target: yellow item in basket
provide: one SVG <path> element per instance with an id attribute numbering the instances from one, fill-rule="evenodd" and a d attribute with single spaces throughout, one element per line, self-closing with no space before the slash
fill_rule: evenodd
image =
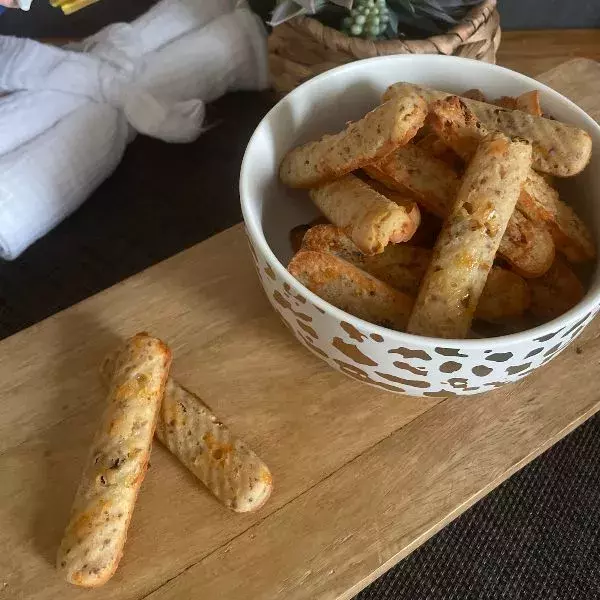
<path id="1" fill-rule="evenodd" d="M 69 15 L 78 11 L 88 6 L 97 2 L 99 0 L 50 0 L 50 4 L 55 8 L 60 7 L 65 15 Z"/>

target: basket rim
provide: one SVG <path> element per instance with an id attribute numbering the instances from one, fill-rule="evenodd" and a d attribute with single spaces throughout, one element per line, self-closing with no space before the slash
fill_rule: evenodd
<path id="1" fill-rule="evenodd" d="M 275 34 L 279 28 L 290 27 L 309 36 L 330 49 L 346 51 L 358 58 L 373 57 L 373 48 L 377 49 L 376 54 L 411 53 L 424 53 L 424 45 L 431 45 L 441 54 L 452 54 L 463 44 L 486 25 L 497 11 L 497 0 L 482 0 L 482 2 L 470 9 L 462 20 L 443 34 L 439 34 L 420 39 L 369 40 L 357 37 L 349 36 L 338 30 L 323 24 L 312 16 L 299 16 L 273 28 Z"/>

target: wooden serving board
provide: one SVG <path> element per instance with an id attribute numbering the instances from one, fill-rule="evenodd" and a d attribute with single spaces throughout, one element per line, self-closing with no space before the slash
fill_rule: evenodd
<path id="1" fill-rule="evenodd" d="M 295 342 L 271 310 L 255 277 L 241 225 L 235 227 L 39 324 L 0 343 L 0 598 L 36 600 L 53 599 L 169 600 L 195 598 L 232 600 L 349 598 L 524 465 L 600 409 L 600 393 L 590 371 L 600 360 L 600 322 L 596 322 L 552 363 L 519 384 L 478 397 L 423 399 L 397 396 L 366 387 L 329 369 Z M 54 558 L 104 396 L 97 371 L 101 358 L 121 337 L 146 329 L 168 341 L 174 350 L 174 376 L 201 397 L 270 464 L 275 478 L 275 493 L 257 515 L 235 515 L 222 508 L 164 448 L 155 443 L 151 466 L 138 501 L 121 567 L 108 585 L 92 592 L 70 587 L 53 571 Z M 580 103 L 587 111 L 600 117 L 598 64 L 577 60 L 542 77 Z"/>

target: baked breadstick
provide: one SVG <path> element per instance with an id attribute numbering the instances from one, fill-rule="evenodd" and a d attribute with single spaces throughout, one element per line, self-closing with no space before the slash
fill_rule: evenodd
<path id="1" fill-rule="evenodd" d="M 545 178 L 534 170 L 530 170 L 517 206 L 527 216 L 533 221 L 546 224 L 558 249 L 564 253 L 571 262 L 578 262 L 593 259 L 596 254 L 592 236 L 587 227 L 571 208 L 559 199 L 558 192 L 551 187 Z M 479 142 L 488 132 L 465 103 L 455 95 L 433 103 L 430 108 L 429 123 L 439 137 L 465 159 L 469 160 L 474 153 Z"/>
<path id="2" fill-rule="evenodd" d="M 528 219 L 517 206 L 510 219 L 504 235 L 500 243 L 498 251 L 511 266 L 513 270 L 523 277 L 529 279 L 542 276 L 551 266 L 555 257 L 555 245 L 548 229 L 542 223 L 535 223 Z"/>
<path id="3" fill-rule="evenodd" d="M 420 222 L 419 210 L 414 203 L 401 205 L 388 199 L 359 178 L 350 174 L 340 179 L 310 190 L 310 196 L 314 203 L 332 223 L 342 228 L 360 249 L 367 254 L 380 253 L 390 243 L 396 243 L 409 240 L 415 232 Z"/>
<path id="4" fill-rule="evenodd" d="M 532 90 L 532 91 L 524 93 L 517 97 L 516 102 L 516 109 L 529 114 L 539 117 L 543 117 L 543 112 L 541 108 L 539 90 Z"/>
<path id="5" fill-rule="evenodd" d="M 405 327 L 413 304 L 412 298 L 345 261 L 330 253 L 302 250 L 293 257 L 288 267 L 289 272 L 299 281 L 310 290 L 331 304 L 353 315 L 378 325 L 402 331 Z"/>
<path id="6" fill-rule="evenodd" d="M 591 137 L 583 130 L 557 121 L 536 116 L 517 110 L 508 110 L 476 100 L 465 98 L 464 101 L 477 117 L 488 129 L 500 131 L 511 137 L 517 137 L 529 140 L 533 148 L 533 168 L 542 172 L 564 177 L 576 175 L 583 170 L 588 163 L 591 155 L 592 145 Z M 389 87 L 383 95 L 384 101 L 408 95 L 412 98 L 416 92 L 429 104 L 442 99 L 452 94 L 407 83 L 398 83 Z"/>
<path id="7" fill-rule="evenodd" d="M 361 171 L 358 171 L 359 175 L 364 182 L 378 193 L 405 210 L 410 220 L 411 224 L 415 230 L 420 226 L 421 220 L 421 216 L 419 208 L 414 200 L 388 187 L 382 183 L 369 177 L 363 176 Z"/>
<path id="8" fill-rule="evenodd" d="M 457 96 L 448 96 L 442 99 L 431 103 L 427 122 L 438 137 L 464 160 L 468 162 L 474 155 L 480 142 L 489 132 L 468 106 L 465 101 Z"/>
<path id="9" fill-rule="evenodd" d="M 571 207 L 560 200 L 558 192 L 548 184 L 542 176 L 534 171 L 530 171 L 518 203 L 522 211 L 532 220 L 538 220 L 547 224 L 557 249 L 564 254 L 569 261 L 576 263 L 594 259 L 596 254 L 595 246 L 592 235 L 588 228 Z"/>
<path id="10" fill-rule="evenodd" d="M 509 270 L 494 266 L 489 274 L 475 312 L 475 319 L 492 323 L 506 323 L 523 316 L 529 307 L 531 302 L 530 293 L 527 283 L 522 277 Z"/>
<path id="11" fill-rule="evenodd" d="M 376 164 L 367 166 L 364 170 L 372 177 L 408 196 L 412 197 L 427 210 L 441 218 L 445 218 L 451 211 L 460 181 L 456 172 L 443 162 L 434 158 L 417 146 L 408 144 Z M 532 223 L 516 209 L 511 217 L 506 233 L 501 242 L 499 250 L 506 260 L 524 277 L 538 277 L 549 269 L 554 259 L 554 245 L 545 225 Z"/>
<path id="12" fill-rule="evenodd" d="M 443 219 L 450 212 L 460 181 L 457 172 L 443 161 L 436 158 L 417 145 L 407 144 L 378 162 L 364 167 L 364 171 L 371 177 L 376 180 L 406 196 L 413 198 L 428 211 Z"/>
<path id="13" fill-rule="evenodd" d="M 328 252 L 345 260 L 409 296 L 415 297 L 432 256 L 432 250 L 406 244 L 390 245 L 380 254 L 366 257 L 339 228 L 331 225 L 319 225 L 308 230 L 304 237 L 302 249 L 320 252 Z M 489 275 L 476 310 L 475 318 L 492 322 L 498 322 L 523 315 L 529 306 L 529 291 L 525 282 L 520 276 L 502 268 L 494 267 Z"/>
<path id="14" fill-rule="evenodd" d="M 300 250 L 304 236 L 309 229 L 314 226 L 329 223 L 327 219 L 323 217 L 319 217 L 308 223 L 298 225 L 292 228 L 289 235 L 291 246 L 294 254 Z"/>
<path id="15" fill-rule="evenodd" d="M 339 178 L 355 170 L 388 154 L 396 148 L 407 143 L 417 132 L 423 124 L 427 111 L 425 103 L 417 94 L 396 98 L 379 106 L 358 121 L 350 123 L 343 131 L 334 135 L 323 136 L 320 140 L 302 145 L 290 151 L 284 158 L 280 167 L 280 177 L 283 183 L 291 187 L 300 188 L 310 188 Z"/>
<path id="16" fill-rule="evenodd" d="M 459 156 L 459 155 L 440 139 L 436 133 L 432 132 L 422 138 L 414 144 L 432 156 L 444 162 L 450 167 L 456 171 L 462 171 L 464 166 L 463 160 Z"/>
<path id="17" fill-rule="evenodd" d="M 509 110 L 517 110 L 517 100 L 515 97 L 507 96 L 503 96 L 494 100 L 490 104 Z"/>
<path id="18" fill-rule="evenodd" d="M 171 361 L 171 352 L 163 342 L 142 332 L 131 338 L 117 357 L 108 395 L 108 404 L 101 418 L 75 499 L 70 519 L 57 555 L 57 567 L 71 584 L 87 587 L 96 587 L 105 584 L 116 571 L 122 555 L 129 525 L 138 493 L 146 472 L 155 427 Z"/>
<path id="19" fill-rule="evenodd" d="M 531 145 L 525 142 L 511 142 L 504 134 L 495 133 L 487 136 L 480 145 L 466 172 L 454 207 L 445 222 L 433 252 L 433 256 L 422 283 L 408 325 L 408 331 L 415 334 L 447 338 L 465 338 L 468 334 L 475 311 L 493 263 L 495 255 L 517 201 L 521 188 L 531 164 Z"/>
<path id="20" fill-rule="evenodd" d="M 266 503 L 272 491 L 272 476 L 267 466 L 241 439 L 234 436 L 201 399 L 183 387 L 170 377 L 166 386 L 155 433 L 160 442 L 192 472 L 222 504 L 234 511 L 240 513 L 258 510 Z M 110 353 L 101 364 L 101 375 L 105 381 L 109 379 L 114 367 L 115 353 Z"/>
<path id="21" fill-rule="evenodd" d="M 528 281 L 531 295 L 531 314 L 543 321 L 548 321 L 558 317 L 572 308 L 581 301 L 585 293 L 584 287 L 577 276 L 565 261 L 557 257 L 549 271 L 542 277 Z"/>
<path id="22" fill-rule="evenodd" d="M 414 297 L 431 256 L 431 250 L 406 244 L 390 245 L 380 254 L 369 256 L 365 255 L 340 228 L 330 225 L 318 225 L 308 230 L 304 237 L 301 250 L 328 253 L 332 254 L 350 263 L 402 292 Z"/>

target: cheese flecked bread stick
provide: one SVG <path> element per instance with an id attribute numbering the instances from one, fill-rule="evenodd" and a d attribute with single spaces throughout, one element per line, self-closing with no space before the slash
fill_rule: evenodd
<path id="1" fill-rule="evenodd" d="M 117 357 L 108 395 L 107 404 L 99 423 L 76 495 L 71 514 L 57 557 L 57 567 L 71 584 L 87 587 L 97 587 L 107 582 L 115 572 L 122 556 L 128 529 L 138 493 L 146 472 L 152 441 L 171 361 L 171 352 L 163 342 L 142 332 L 131 338 Z"/>
<path id="2" fill-rule="evenodd" d="M 389 245 L 383 253 L 371 256 L 364 255 L 340 229 L 332 225 L 318 225 L 309 229 L 303 238 L 302 249 L 334 254 L 409 296 L 416 297 L 421 282 L 432 256 L 430 249 L 405 244 Z M 495 323 L 523 315 L 529 306 L 530 296 L 526 282 L 519 275 L 499 267 L 494 267 L 489 275 L 476 311 L 475 318 Z"/>
<path id="3" fill-rule="evenodd" d="M 590 135 L 582 129 L 553 120 L 525 113 L 519 110 L 507 110 L 487 103 L 465 98 L 464 101 L 474 114 L 488 129 L 502 132 L 511 137 L 519 137 L 529 140 L 532 144 L 533 168 L 539 171 L 563 177 L 573 176 L 582 171 L 588 163 L 591 156 L 592 142 Z M 447 97 L 449 93 L 419 86 L 408 83 L 400 82 L 389 87 L 383 95 L 383 102 L 408 95 L 412 98 L 416 92 L 429 104 Z"/>
<path id="4" fill-rule="evenodd" d="M 523 141 L 513 142 L 502 134 L 495 133 L 487 136 L 480 145 L 466 172 L 451 213 L 445 221 L 433 252 L 433 257 L 421 285 L 408 325 L 408 332 L 427 336 L 459 339 L 467 336 L 497 250 L 515 206 L 531 163 L 531 145 Z"/>
<path id="5" fill-rule="evenodd" d="M 343 229 L 359 248 L 366 254 L 376 254 L 382 252 L 389 243 L 397 243 L 409 240 L 415 232 L 420 222 L 420 214 L 415 204 L 399 204 L 387 198 L 361 179 L 351 174 L 338 180 L 310 190 L 310 196 L 313 202 L 330 221 Z"/>
<path id="6" fill-rule="evenodd" d="M 549 185 L 545 178 L 534 170 L 530 170 L 517 204 L 518 208 L 533 221 L 545 224 L 548 228 L 557 247 L 571 262 L 581 262 L 595 258 L 595 248 L 590 231 L 570 206 L 560 200 L 558 192 Z M 428 120 L 431 127 L 443 141 L 465 160 L 469 161 L 476 150 L 478 144 L 489 132 L 462 100 L 456 96 L 450 96 L 444 99 L 431 104 Z"/>
<path id="7" fill-rule="evenodd" d="M 364 168 L 370 176 L 397 191 L 414 199 L 428 211 L 441 218 L 445 218 L 451 211 L 460 181 L 457 173 L 444 162 L 432 156 L 421 148 L 412 144 L 408 144 L 377 163 Z M 555 249 L 551 236 L 544 225 L 529 221 L 519 210 L 515 210 L 509 221 L 508 227 L 500 244 L 499 251 L 522 277 L 539 277 L 549 269 L 554 259 Z"/>
<path id="8" fill-rule="evenodd" d="M 397 330 L 404 330 L 413 304 L 413 298 L 399 291 L 346 261 L 330 253 L 301 250 L 292 259 L 288 266 L 288 271 L 307 288 L 331 304 L 353 315 L 375 324 Z"/>
<path id="9" fill-rule="evenodd" d="M 344 130 L 336 134 L 323 136 L 320 140 L 304 144 L 290 151 L 284 158 L 280 167 L 280 177 L 283 183 L 293 188 L 310 188 L 339 178 L 355 170 L 388 154 L 396 148 L 405 144 L 414 136 L 423 124 L 427 111 L 425 103 L 416 93 L 392 100 L 379 106 L 358 121 L 349 123 Z"/>
<path id="10" fill-rule="evenodd" d="M 260 509 L 269 498 L 273 487 L 273 478 L 267 466 L 241 439 L 232 434 L 228 427 L 222 423 L 207 405 L 198 397 L 170 377 L 167 382 L 156 428 L 156 438 L 199 479 L 220 502 L 235 512 L 248 512 Z M 115 353 L 109 353 L 101 365 L 101 375 L 105 381 L 109 380 L 114 368 Z"/>

